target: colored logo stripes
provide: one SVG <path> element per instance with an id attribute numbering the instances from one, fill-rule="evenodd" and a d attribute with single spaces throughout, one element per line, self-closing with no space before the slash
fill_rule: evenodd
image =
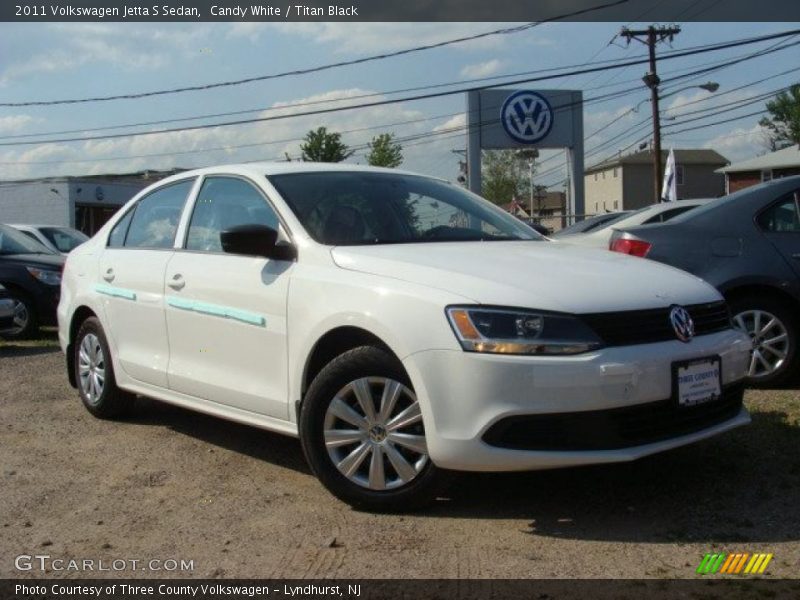
<path id="1" fill-rule="evenodd" d="M 763 574 L 773 557 L 773 553 L 757 553 L 753 554 L 745 553 L 735 553 L 731 554 L 719 553 L 713 554 L 705 554 L 701 562 L 696 571 L 699 574 L 714 574 L 718 573 L 727 574 Z"/>

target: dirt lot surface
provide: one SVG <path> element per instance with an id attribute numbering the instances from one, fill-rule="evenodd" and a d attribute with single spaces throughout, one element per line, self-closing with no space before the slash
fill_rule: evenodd
<path id="1" fill-rule="evenodd" d="M 43 577 L 45 572 L 15 570 L 14 556 L 43 554 L 62 559 L 193 560 L 193 572 L 123 571 L 120 576 L 239 577 L 442 577 L 446 578 L 535 577 L 690 577 L 705 552 L 769 552 L 775 555 L 767 573 L 774 577 L 797 577 L 800 570 L 800 395 L 797 390 L 747 392 L 747 404 L 753 415 L 753 425 L 703 443 L 630 464 L 522 474 L 462 476 L 447 499 L 416 515 L 375 515 L 355 512 L 329 495 L 308 471 L 298 441 L 149 401 L 140 401 L 132 418 L 122 422 L 105 422 L 91 418 L 66 380 L 62 355 L 51 342 L 0 347 L 0 577 Z M 86 576 L 92 573 L 59 572 L 58 576 Z"/>

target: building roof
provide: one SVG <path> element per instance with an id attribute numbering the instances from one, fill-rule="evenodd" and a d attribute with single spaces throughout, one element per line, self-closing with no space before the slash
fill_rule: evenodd
<path id="1" fill-rule="evenodd" d="M 685 165 L 689 164 L 714 166 L 719 167 L 726 165 L 729 161 L 723 156 L 714 150 L 710 149 L 674 149 L 676 164 Z M 635 164 L 651 164 L 653 160 L 652 151 L 646 150 L 640 152 L 619 156 L 591 166 L 585 169 L 585 173 L 588 174 L 609 169 L 609 168 Z M 662 163 L 666 162 L 669 150 L 662 150 Z"/>
<path id="2" fill-rule="evenodd" d="M 46 177 L 31 179 L 5 180 L 0 183 L 12 183 L 16 184 L 27 183 L 62 183 L 83 181 L 100 182 L 130 182 L 153 181 L 186 171 L 186 169 L 177 167 L 167 170 L 147 170 L 125 173 L 93 174 L 87 175 Z"/>
<path id="3" fill-rule="evenodd" d="M 718 170 L 718 172 L 725 173 L 738 172 L 759 171 L 767 169 L 775 169 L 796 167 L 800 167 L 800 145 L 793 145 L 786 148 L 747 160 L 731 164 Z"/>

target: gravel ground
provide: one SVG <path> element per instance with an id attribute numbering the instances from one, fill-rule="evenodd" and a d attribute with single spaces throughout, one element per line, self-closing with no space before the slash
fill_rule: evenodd
<path id="1" fill-rule="evenodd" d="M 690 578 L 705 552 L 769 552 L 775 555 L 767 572 L 772 577 L 797 577 L 800 565 L 800 391 L 750 391 L 745 398 L 754 420 L 751 426 L 696 445 L 629 464 L 521 474 L 462 476 L 446 498 L 425 512 L 412 515 L 374 515 L 353 511 L 328 494 L 308 471 L 298 441 L 142 399 L 131 419 L 121 422 L 97 421 L 84 410 L 65 376 L 63 358 L 51 339 L 36 344 L 0 344 L 0 577 L 42 577 L 47 573 L 15 570 L 14 557 L 25 554 L 94 561 L 169 559 L 194 561 L 192 571 L 123 571 L 120 576 L 307 578 L 339 577 L 420 578 L 583 577 Z M 58 577 L 92 576 L 88 573 L 60 571 Z"/>

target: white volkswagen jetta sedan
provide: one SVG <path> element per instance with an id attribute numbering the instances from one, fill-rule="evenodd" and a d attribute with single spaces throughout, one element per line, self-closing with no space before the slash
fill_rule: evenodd
<path id="1" fill-rule="evenodd" d="M 726 306 L 716 290 L 695 277 L 669 267 L 615 253 L 587 250 L 547 240 L 488 202 L 446 181 L 398 171 L 339 165 L 283 163 L 217 167 L 188 172 L 165 179 L 137 195 L 89 241 L 68 255 L 58 312 L 60 343 L 66 354 L 70 379 L 90 413 L 105 418 L 123 414 L 137 394 L 300 438 L 311 469 L 332 493 L 352 505 L 373 510 L 407 510 L 435 497 L 449 471 L 507 471 L 626 461 L 693 442 L 748 423 L 740 382 L 747 372 L 750 338 L 732 328 Z"/>

